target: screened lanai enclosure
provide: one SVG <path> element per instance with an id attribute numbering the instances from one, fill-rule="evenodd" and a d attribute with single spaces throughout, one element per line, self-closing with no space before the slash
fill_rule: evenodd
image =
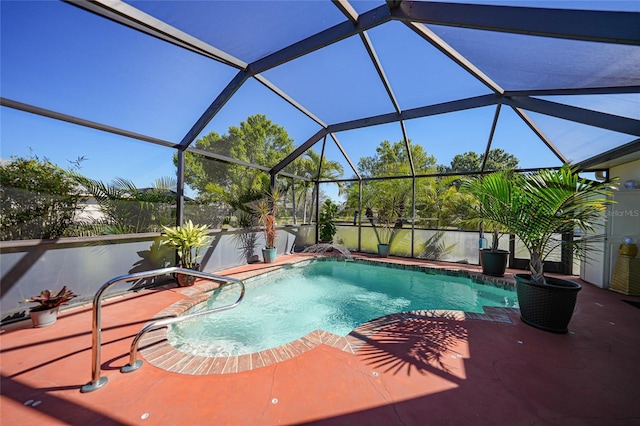
<path id="1" fill-rule="evenodd" d="M 376 233 L 372 223 L 383 218 L 385 202 L 397 206 L 391 255 L 477 264 L 479 231 L 462 223 L 475 213 L 469 196 L 459 191 L 461 180 L 494 170 L 513 169 L 521 173 L 571 163 L 591 180 L 618 178 L 623 183 L 602 227 L 608 239 L 602 244 L 595 270 L 557 254 L 548 267 L 607 286 L 620 237 L 639 238 L 640 134 L 640 7 L 637 1 L 367 1 L 1 1 L 2 239 L 2 311 L 19 310 L 17 301 L 40 289 L 68 284 L 88 299 L 99 285 L 114 276 L 174 264 L 174 254 L 158 244 L 162 226 L 190 221 L 207 225 L 215 238 L 204 257 L 205 270 L 216 270 L 253 261 L 264 241 L 252 213 L 258 199 L 277 191 L 278 252 L 284 255 L 320 241 L 317 224 L 325 205 L 335 205 L 333 241 L 355 251 L 375 253 Z M 522 266 L 518 241 L 506 239 L 499 244 L 512 251 L 511 267 Z"/>

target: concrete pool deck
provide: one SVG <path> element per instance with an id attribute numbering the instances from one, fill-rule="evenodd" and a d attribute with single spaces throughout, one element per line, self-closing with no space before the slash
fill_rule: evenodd
<path id="1" fill-rule="evenodd" d="M 118 369 L 127 363 L 129 346 L 134 335 L 159 311 L 185 299 L 184 289 L 169 287 L 107 300 L 103 312 L 102 374 L 110 380 L 104 388 L 84 394 L 78 390 L 91 378 L 91 309 L 86 307 L 64 310 L 55 326 L 37 330 L 25 322 L 4 327 L 0 335 L 1 387 L 0 424 L 63 424 L 232 425 L 325 423 L 330 424 L 418 425 L 431 424 L 501 424 L 624 425 L 640 424 L 640 310 L 623 301 L 640 301 L 639 297 L 626 296 L 584 284 L 568 334 L 558 335 L 533 329 L 520 321 L 516 313 L 508 314 L 510 322 L 482 321 L 462 315 L 408 315 L 374 321 L 355 331 L 361 343 L 353 354 L 322 342 L 298 355 L 255 369 L 229 374 L 189 375 L 166 371 L 146 361 L 139 371 L 123 375 Z M 478 267 L 392 258 L 384 261 L 428 264 L 450 269 L 464 269 L 477 273 Z M 268 268 L 262 263 L 224 272 L 237 277 L 251 270 Z M 294 261 L 298 256 L 280 256 L 279 263 Z"/>

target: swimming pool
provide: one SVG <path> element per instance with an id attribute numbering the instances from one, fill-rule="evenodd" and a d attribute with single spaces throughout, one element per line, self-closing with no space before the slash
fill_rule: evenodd
<path id="1" fill-rule="evenodd" d="M 175 324 L 167 332 L 167 340 L 180 351 L 201 356 L 230 356 L 248 354 L 279 346 L 298 339 L 315 330 L 324 330 L 344 337 L 361 324 L 388 314 L 417 310 L 453 310 L 482 313 L 482 306 L 518 307 L 515 289 L 478 283 L 467 277 L 438 274 L 333 260 L 335 261 L 315 261 L 299 267 L 286 267 L 276 272 L 257 277 L 246 281 L 246 296 L 242 303 L 234 309 Z M 229 286 L 221 290 L 215 290 L 207 302 L 193 308 L 187 314 L 196 309 L 208 309 L 234 302 L 239 289 Z"/>

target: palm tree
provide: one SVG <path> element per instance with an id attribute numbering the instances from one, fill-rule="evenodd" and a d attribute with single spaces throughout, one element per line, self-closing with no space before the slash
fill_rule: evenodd
<path id="1" fill-rule="evenodd" d="M 308 207 L 307 200 L 309 189 L 315 180 L 332 180 L 340 178 L 345 170 L 340 163 L 322 158 L 322 165 L 320 155 L 311 149 L 308 149 L 305 153 L 303 158 L 300 163 L 301 176 L 310 178 L 313 181 L 304 181 L 301 183 L 302 189 L 300 196 L 303 207 L 303 222 L 307 222 L 307 210 L 309 213 L 309 217 L 313 217 L 313 211 L 315 196 L 315 188 L 313 188 L 311 195 L 311 202 Z M 339 194 L 342 190 L 342 187 L 339 183 Z M 320 169 L 320 174 L 318 179 L 318 172 Z"/>
<path id="2" fill-rule="evenodd" d="M 609 198 L 616 186 L 615 182 L 606 182 L 602 183 L 580 178 L 577 172 L 568 165 L 558 170 L 540 170 L 527 175 L 515 174 L 507 171 L 497 172 L 464 182 L 462 188 L 476 197 L 480 205 L 481 218 L 473 219 L 477 222 L 483 222 L 492 229 L 503 229 L 518 236 L 530 254 L 529 268 L 531 272 L 531 281 L 541 284 L 547 284 L 542 270 L 544 261 L 555 248 L 564 245 L 580 258 L 586 258 L 588 243 L 592 241 L 585 239 L 567 242 L 554 238 L 554 234 L 571 233 L 578 229 L 585 233 L 591 233 L 609 203 L 614 202 Z"/>
<path id="3" fill-rule="evenodd" d="M 89 234 L 121 234 L 145 232 L 160 232 L 163 225 L 169 225 L 172 221 L 173 209 L 176 199 L 175 191 L 176 187 L 176 179 L 172 177 L 164 177 L 157 179 L 150 188 L 139 188 L 130 180 L 123 178 L 116 178 L 109 183 L 91 179 L 74 172 L 68 172 L 70 176 L 90 194 L 94 197 L 105 217 L 100 219 L 95 219 L 83 226 Z"/>

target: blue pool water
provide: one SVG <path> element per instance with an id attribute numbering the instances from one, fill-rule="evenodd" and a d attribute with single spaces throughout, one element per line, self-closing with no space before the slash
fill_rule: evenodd
<path id="1" fill-rule="evenodd" d="M 317 261 L 301 267 L 290 267 L 266 276 L 247 280 L 245 298 L 236 308 L 172 325 L 168 332 L 168 341 L 183 352 L 205 356 L 240 355 L 256 352 L 289 343 L 315 330 L 320 329 L 344 336 L 363 323 L 388 314 L 417 310 L 440 309 L 482 313 L 482 306 L 517 307 L 516 291 L 475 283 L 468 278 L 397 269 L 354 262 L 330 261 Z M 229 286 L 222 290 L 214 291 L 206 306 L 201 306 L 197 309 L 207 309 L 233 303 L 239 295 L 238 286 Z"/>

